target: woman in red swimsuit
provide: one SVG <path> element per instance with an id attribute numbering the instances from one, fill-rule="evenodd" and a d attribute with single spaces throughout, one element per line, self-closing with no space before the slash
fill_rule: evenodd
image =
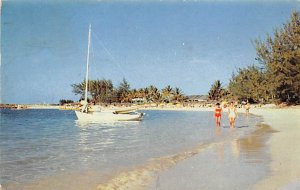
<path id="1" fill-rule="evenodd" d="M 220 126 L 220 122 L 221 118 L 222 108 L 221 108 L 219 103 L 217 103 L 215 108 L 215 112 L 216 124 L 219 128 Z"/>

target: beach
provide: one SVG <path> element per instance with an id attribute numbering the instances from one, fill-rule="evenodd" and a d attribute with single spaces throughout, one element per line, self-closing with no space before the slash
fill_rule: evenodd
<path id="1" fill-rule="evenodd" d="M 270 153 L 272 160 L 270 164 L 270 176 L 265 179 L 262 179 L 259 183 L 255 185 L 254 189 L 296 189 L 300 189 L 300 149 L 297 147 L 300 143 L 300 107 L 290 107 L 292 108 L 274 109 L 259 109 L 253 110 L 253 113 L 263 116 L 264 122 L 270 125 L 277 132 L 273 134 L 267 144 L 270 148 Z"/>
<path id="2" fill-rule="evenodd" d="M 156 189 L 164 189 L 168 188 L 175 189 L 255 189 L 273 189 L 300 189 L 300 151 L 297 147 L 300 142 L 300 107 L 290 107 L 288 108 L 252 108 L 250 113 L 263 117 L 263 124 L 267 124 L 256 134 L 254 133 L 247 138 L 241 139 L 231 142 L 231 145 L 219 143 L 214 145 L 204 154 L 200 153 L 179 163 L 175 166 L 158 174 L 158 178 L 150 185 L 146 188 L 147 190 Z M 252 173 L 253 169 L 259 165 L 263 173 Z M 254 183 L 248 183 L 250 177 Z M 240 108 L 239 113 L 244 112 Z"/>
<path id="3" fill-rule="evenodd" d="M 251 115 L 247 117 L 244 109 L 238 109 L 237 129 L 229 129 L 227 114 L 225 108 L 220 129 L 215 126 L 212 114 L 213 108 L 196 107 L 159 107 L 143 108 L 146 113 L 145 121 L 138 125 L 102 126 L 92 125 L 87 127 L 74 123 L 74 113 L 70 111 L 63 111 L 50 109 L 42 111 L 31 109 L 20 111 L 4 111 L 15 113 L 18 118 L 15 124 L 7 128 L 7 138 L 12 137 L 9 133 L 13 132 L 17 139 L 29 139 L 14 144 L 12 151 L 16 150 L 16 156 L 22 153 L 23 157 L 5 161 L 7 157 L 2 157 L 6 175 L 2 179 L 13 179 L 17 176 L 19 183 L 2 184 L 5 189 L 46 189 L 58 188 L 63 189 L 137 189 L 155 190 L 160 189 L 282 189 L 300 189 L 300 152 L 297 148 L 300 140 L 300 107 L 281 108 L 271 107 L 257 107 L 253 105 L 250 111 Z M 13 129 L 22 122 L 30 123 L 30 129 L 23 128 L 26 137 L 22 131 L 17 133 Z M 19 152 L 32 146 L 33 143 L 37 150 L 47 145 L 47 151 Z M 27 180 L 20 171 L 20 167 L 31 172 L 31 177 L 39 180 Z M 46 145 L 43 136 L 47 136 L 46 141 L 51 143 Z M 28 116 L 34 116 L 28 122 Z M 42 168 L 44 173 L 39 174 Z M 67 180 L 71 183 L 62 183 Z M 7 139 L 7 143 L 13 139 Z M 84 172 L 85 178 L 81 177 Z"/>

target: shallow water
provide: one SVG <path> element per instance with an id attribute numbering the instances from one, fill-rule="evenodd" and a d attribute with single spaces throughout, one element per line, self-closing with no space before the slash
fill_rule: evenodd
<path id="1" fill-rule="evenodd" d="M 74 111 L 46 110 L 1 110 L 0 143 L 1 154 L 0 159 L 0 182 L 5 189 L 47 189 L 45 185 L 50 189 L 56 188 L 61 189 L 96 188 L 97 184 L 105 183 L 121 173 L 137 167 L 155 171 L 165 168 L 199 152 L 199 147 L 219 142 L 232 140 L 249 134 L 256 129 L 255 125 L 259 123 L 261 119 L 251 115 L 247 117 L 241 114 L 236 123 L 237 130 L 229 130 L 226 115 L 220 130 L 216 130 L 212 112 L 154 111 L 143 111 L 147 114 L 142 122 L 132 122 L 108 124 L 85 124 L 76 122 L 76 117 Z M 157 160 L 150 164 L 151 160 Z"/>

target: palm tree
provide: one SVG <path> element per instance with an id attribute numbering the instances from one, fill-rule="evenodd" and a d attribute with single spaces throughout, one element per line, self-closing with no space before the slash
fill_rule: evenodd
<path id="1" fill-rule="evenodd" d="M 212 86 L 211 87 L 210 91 L 208 92 L 208 96 L 210 100 L 219 100 L 225 92 L 223 88 L 222 89 L 222 85 L 220 81 L 221 80 L 216 80 Z"/>
<path id="2" fill-rule="evenodd" d="M 173 94 L 173 90 L 169 84 L 167 87 L 166 85 L 166 87 L 162 89 L 162 95 L 163 101 L 168 103 L 168 101 L 169 103 Z"/>
<path id="3" fill-rule="evenodd" d="M 140 98 L 144 98 L 145 96 L 145 92 L 143 88 L 141 88 L 137 90 L 137 94 L 136 97 Z"/>
<path id="4" fill-rule="evenodd" d="M 157 88 L 155 86 L 151 85 L 150 85 L 148 89 L 149 89 L 148 98 L 150 101 L 155 102 L 155 95 L 159 92 Z"/>
<path id="5" fill-rule="evenodd" d="M 177 103 L 180 102 L 181 102 L 186 99 L 185 98 L 184 94 L 183 94 L 181 89 L 176 87 L 174 90 L 174 92 L 172 100 Z"/>
<path id="6" fill-rule="evenodd" d="M 148 87 L 144 88 L 144 97 L 147 101 L 148 103 L 150 100 L 150 91 Z"/>
<path id="7" fill-rule="evenodd" d="M 125 78 L 122 79 L 124 80 L 120 83 L 118 88 L 117 89 L 117 98 L 119 101 L 120 102 L 126 102 L 130 101 L 128 99 L 128 95 L 130 92 L 130 86 L 128 82 L 127 82 Z"/>
<path id="8" fill-rule="evenodd" d="M 132 89 L 134 90 L 131 90 L 129 94 L 130 94 L 131 98 L 135 98 L 139 97 L 139 91 L 136 89 Z"/>
<path id="9" fill-rule="evenodd" d="M 158 103 L 157 104 L 161 102 L 162 100 L 162 96 L 160 92 L 158 91 L 160 90 L 156 90 L 155 92 L 154 90 L 153 97 L 154 102 Z"/>

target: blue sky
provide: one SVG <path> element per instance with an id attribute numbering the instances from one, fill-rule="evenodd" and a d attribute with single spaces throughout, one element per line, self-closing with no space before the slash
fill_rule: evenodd
<path id="1" fill-rule="evenodd" d="M 300 9 L 300 3 L 296 1 L 212 1 L 185 2 L 177 1 L 153 2 L 131 1 L 126 2 L 84 1 L 2 1 L 1 34 L 1 103 L 57 103 L 61 99 L 79 100 L 72 92 L 71 84 L 80 82 L 84 80 L 87 45 L 88 25 L 92 23 L 92 42 L 93 52 L 91 62 L 91 79 L 103 78 L 110 79 L 117 86 L 124 76 L 134 89 L 154 85 L 160 88 L 169 85 L 179 87 L 188 95 L 193 94 L 206 94 L 214 81 L 219 79 L 226 86 L 231 75 L 236 68 L 245 66 L 255 63 L 255 49 L 251 41 L 259 38 L 264 39 L 267 33 L 272 34 L 274 27 L 281 27 L 289 18 L 291 11 Z"/>

